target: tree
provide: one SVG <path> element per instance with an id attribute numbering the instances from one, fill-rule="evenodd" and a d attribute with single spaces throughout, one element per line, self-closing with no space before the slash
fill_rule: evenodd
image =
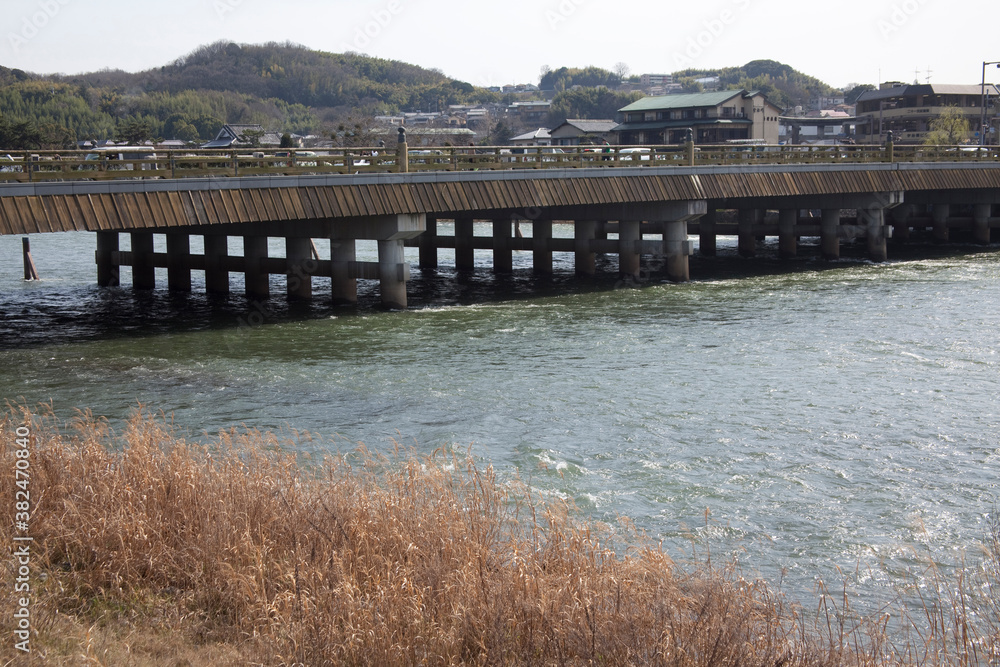
<path id="1" fill-rule="evenodd" d="M 238 143 L 253 148 L 259 147 L 262 139 L 265 133 L 263 130 L 245 129 L 237 139 Z"/>
<path id="2" fill-rule="evenodd" d="M 16 150 L 22 150 L 39 149 L 42 139 L 39 131 L 31 121 L 9 121 L 0 115 L 0 148 L 4 148 Z"/>
<path id="3" fill-rule="evenodd" d="M 875 90 L 875 86 L 868 84 L 859 84 L 850 89 L 845 95 L 845 103 L 851 105 L 855 104 L 860 96 L 865 92 Z"/>
<path id="4" fill-rule="evenodd" d="M 282 148 L 292 148 L 297 147 L 291 135 L 286 132 L 281 137 L 279 147 Z"/>
<path id="5" fill-rule="evenodd" d="M 500 146 L 508 145 L 513 136 L 513 132 L 510 126 L 509 126 L 501 120 L 496 123 L 491 129 L 485 140 L 485 145 Z"/>
<path id="6" fill-rule="evenodd" d="M 929 126 L 930 130 L 924 141 L 925 145 L 958 145 L 967 141 L 970 133 L 969 121 L 958 107 L 951 106 L 945 108 L 941 115 L 930 121 Z"/>
<path id="7" fill-rule="evenodd" d="M 630 73 L 630 68 L 626 63 L 622 62 L 617 62 L 614 67 L 614 73 L 618 78 L 620 83 L 624 82 L 628 77 Z"/>
<path id="8" fill-rule="evenodd" d="M 123 141 L 131 145 L 138 145 L 153 138 L 151 122 L 145 118 L 128 117 L 118 122 L 115 128 L 114 135 L 114 139 L 117 143 Z"/>

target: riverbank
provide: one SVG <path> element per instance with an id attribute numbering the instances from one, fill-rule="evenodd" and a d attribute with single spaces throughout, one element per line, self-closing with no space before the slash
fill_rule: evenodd
<path id="1" fill-rule="evenodd" d="M 996 599 L 973 597 L 981 582 L 964 580 L 958 604 L 931 600 L 929 635 L 890 634 L 884 618 L 852 618 L 849 600 L 823 597 L 800 606 L 788 603 L 775 587 L 704 560 L 698 565 L 675 562 L 661 547 L 638 536 L 627 520 L 613 527 L 584 519 L 559 499 L 542 499 L 527 484 L 499 482 L 494 472 L 459 454 L 440 451 L 425 459 L 399 452 L 390 459 L 361 450 L 320 460 L 296 456 L 301 443 L 256 430 L 230 430 L 207 445 L 193 445 L 175 435 L 166 420 L 138 412 L 118 434 L 103 420 L 83 413 L 69 425 L 19 407 L 7 409 L 0 424 L 4 525 L 15 527 L 8 539 L 31 537 L 29 599 L 31 664 L 163 665 L 309 664 L 662 664 L 715 665 L 964 664 L 961 657 L 983 659 L 998 641 Z M 11 638 L 17 630 L 18 595 L 3 596 L 0 658 L 19 659 Z M 14 497 L 21 479 L 30 479 L 30 520 L 20 524 Z M 978 570 L 995 583 L 999 551 L 994 535 L 990 556 Z"/>

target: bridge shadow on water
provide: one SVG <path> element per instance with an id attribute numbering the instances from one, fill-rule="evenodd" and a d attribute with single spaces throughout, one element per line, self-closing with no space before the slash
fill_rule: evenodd
<path id="1" fill-rule="evenodd" d="M 114 288 L 76 285 L 39 291 L 0 292 L 0 351 L 87 341 L 135 338 L 196 331 L 229 330 L 300 321 L 369 316 L 386 312 L 381 308 L 377 282 L 358 282 L 359 300 L 356 306 L 336 306 L 329 301 L 329 280 L 315 279 L 313 300 L 288 300 L 281 277 L 272 277 L 272 297 L 263 300 L 245 297 L 240 277 L 234 273 L 230 295 L 206 295 L 203 284 L 196 283 L 191 293 L 169 292 L 166 287 L 138 292 L 127 285 Z M 459 271 L 448 265 L 432 270 L 413 269 L 408 289 L 409 310 L 456 307 L 606 292 L 618 289 L 639 289 L 668 283 L 655 260 L 644 259 L 640 280 L 618 278 L 616 256 L 599 256 L 596 277 L 575 276 L 572 255 L 556 257 L 552 275 L 536 274 L 530 267 L 530 256 L 509 275 L 495 275 L 487 262 L 472 271 Z M 760 243 L 755 258 L 742 258 L 732 248 L 720 248 L 718 257 L 691 256 L 691 282 L 677 285 L 678 289 L 701 282 L 835 270 L 873 264 L 867 259 L 864 244 L 844 244 L 840 261 L 822 260 L 817 246 L 803 244 L 796 259 L 778 259 L 776 243 Z M 962 245 L 909 244 L 893 246 L 886 267 L 898 262 L 955 257 L 983 252 L 984 246 Z"/>

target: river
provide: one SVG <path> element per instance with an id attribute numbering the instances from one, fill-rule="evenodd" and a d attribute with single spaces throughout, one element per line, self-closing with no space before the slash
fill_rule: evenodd
<path id="1" fill-rule="evenodd" d="M 946 563 L 975 548 L 997 503 L 1000 420 L 1000 253 L 992 249 L 916 250 L 880 265 L 854 258 L 825 263 L 808 251 L 798 261 L 779 263 L 768 246 L 756 260 L 737 259 L 733 244 L 720 243 L 720 259 L 694 259 L 690 284 L 650 283 L 636 289 L 608 277 L 582 282 L 572 277 L 572 256 L 558 256 L 554 278 L 535 278 L 526 252 L 512 277 L 496 278 L 486 269 L 456 277 L 444 252 L 440 271 L 414 271 L 408 312 L 381 312 L 375 286 L 364 286 L 357 310 L 286 302 L 278 279 L 271 300 L 248 304 L 235 277 L 231 297 L 206 297 L 197 276 L 191 295 L 96 288 L 92 233 L 32 235 L 32 247 L 42 281 L 21 281 L 20 238 L 0 236 L 0 385 L 4 399 L 51 403 L 60 417 L 84 407 L 117 423 L 140 403 L 169 415 L 182 433 L 197 440 L 234 425 L 317 435 L 297 445 L 305 449 L 346 451 L 360 443 L 384 452 L 396 441 L 425 455 L 444 445 L 470 452 L 508 478 L 518 475 L 543 493 L 572 500 L 585 515 L 608 522 L 625 515 L 675 554 L 726 553 L 795 594 L 807 598 L 819 578 L 836 585 L 846 572 L 859 600 L 880 601 L 925 552 Z"/>

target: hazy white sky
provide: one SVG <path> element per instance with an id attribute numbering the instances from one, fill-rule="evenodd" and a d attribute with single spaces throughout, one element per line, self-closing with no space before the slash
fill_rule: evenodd
<path id="1" fill-rule="evenodd" d="M 167 64 L 202 45 L 224 39 L 241 43 L 292 42 L 328 52 L 354 51 L 440 69 L 450 76 L 481 86 L 537 81 L 542 67 L 597 65 L 610 70 L 621 61 L 634 73 L 669 73 L 685 67 L 708 68 L 739 65 L 755 59 L 775 59 L 837 87 L 856 82 L 875 84 L 880 80 L 925 81 L 929 73 L 935 83 L 979 83 L 983 61 L 1000 60 L 1000 46 L 994 38 L 1000 12 L 995 0 L 838 0 L 824 3 L 805 0 L 633 0 L 624 3 L 607 0 L 300 0 L 170 0 L 4 0 L 0 26 L 0 65 L 41 73 L 75 73 L 111 67 L 137 71 Z M 1000 70 L 991 67 L 986 80 L 1000 81 Z"/>

